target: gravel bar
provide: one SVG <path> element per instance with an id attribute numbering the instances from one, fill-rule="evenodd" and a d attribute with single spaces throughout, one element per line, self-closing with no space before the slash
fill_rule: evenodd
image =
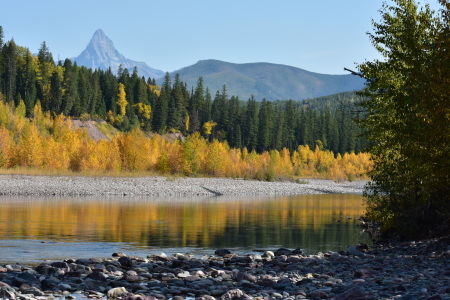
<path id="1" fill-rule="evenodd" d="M 450 258 L 450 235 L 439 239 L 378 246 L 371 249 L 367 245 L 349 246 L 346 251 L 319 253 L 315 255 L 304 255 L 300 249 L 290 249 L 282 248 L 272 251 L 267 249 L 264 253 L 239 256 L 226 249 L 217 249 L 213 256 L 206 256 L 199 258 L 180 253 L 169 256 L 163 253 L 150 254 L 146 257 L 127 256 L 123 253 L 113 253 L 111 257 L 103 258 L 75 259 L 69 258 L 62 261 L 46 262 L 34 267 L 20 264 L 9 264 L 0 266 L 0 298 L 28 300 L 63 299 L 179 300 L 298 300 L 302 299 L 367 300 L 387 299 L 392 300 L 450 300 L 450 267 L 448 263 Z"/>
<path id="2" fill-rule="evenodd" d="M 269 182 L 237 179 L 219 178 L 178 178 L 174 179 L 163 177 L 114 177 L 48 176 L 8 175 L 0 175 L 0 195 L 17 196 L 90 196 L 105 195 L 168 196 L 219 196 L 223 195 L 236 196 L 285 195 L 314 194 L 341 194 L 346 193 L 361 194 L 366 181 L 340 182 L 330 180 L 308 179 L 297 182 Z"/>

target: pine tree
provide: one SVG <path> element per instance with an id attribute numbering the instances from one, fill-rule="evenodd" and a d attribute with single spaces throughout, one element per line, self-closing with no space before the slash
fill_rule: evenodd
<path id="1" fill-rule="evenodd" d="M 205 101 L 205 97 L 203 77 L 199 77 L 195 91 L 190 99 L 189 107 L 190 121 L 190 131 L 191 133 L 199 131 L 200 127 L 202 123 L 208 121 L 203 114 L 204 112 Z"/>
<path id="2" fill-rule="evenodd" d="M 116 100 L 117 102 L 117 89 L 118 83 L 116 78 L 113 74 L 110 67 L 106 72 L 101 71 L 100 82 L 100 86 L 102 91 L 103 97 L 106 107 L 106 111 L 110 111 L 114 113 L 116 113 L 117 107 Z"/>
<path id="3" fill-rule="evenodd" d="M 87 112 L 92 116 L 98 116 L 102 118 L 105 118 L 107 113 L 106 106 L 100 85 L 100 73 L 96 71 L 92 75 L 92 83 L 91 81 L 92 86 L 91 88 L 92 94 L 90 98 L 90 100 L 88 104 L 88 108 Z"/>
<path id="4" fill-rule="evenodd" d="M 225 140 L 227 134 L 229 118 L 228 104 L 229 100 L 228 98 L 226 85 L 223 85 L 222 92 L 217 91 L 212 105 L 212 119 L 218 124 L 215 128 L 215 138 L 217 138 L 221 141 Z"/>
<path id="5" fill-rule="evenodd" d="M 3 71 L 2 82 L 2 89 L 4 93 L 7 102 L 13 102 L 15 97 L 16 91 L 17 62 L 17 46 L 13 40 L 11 40 L 5 44 L 2 50 L 2 67 Z"/>
<path id="6" fill-rule="evenodd" d="M 286 110 L 285 116 L 286 120 L 286 127 L 285 140 L 284 147 L 285 147 L 292 151 L 296 149 L 295 128 L 297 123 L 296 119 L 298 114 L 296 109 L 296 105 L 294 100 L 290 100 L 288 101 L 287 101 L 285 110 Z"/>
<path id="7" fill-rule="evenodd" d="M 210 92 L 208 87 L 207 86 L 205 93 L 205 104 L 203 112 L 201 114 L 203 117 L 202 123 L 209 121 L 210 120 L 212 120 L 212 96 Z"/>
<path id="8" fill-rule="evenodd" d="M 270 149 L 272 143 L 273 121 L 274 111 L 272 102 L 265 99 L 263 99 L 260 105 L 259 115 L 259 122 L 258 145 L 258 149 L 257 147 L 258 152 L 262 152 Z"/>
<path id="9" fill-rule="evenodd" d="M 55 68 L 54 61 L 52 55 L 47 46 L 45 40 L 41 45 L 38 54 L 38 67 L 39 71 L 37 81 L 38 79 L 38 92 L 37 97 L 41 100 L 41 104 L 44 111 L 49 110 L 49 100 L 50 82 L 50 78 L 52 75 Z"/>
<path id="10" fill-rule="evenodd" d="M 275 119 L 273 129 L 273 135 L 271 148 L 273 149 L 280 150 L 284 147 L 284 143 L 286 139 L 286 131 L 287 133 L 286 127 L 287 127 L 284 107 L 283 106 L 281 102 L 278 102 L 275 108 Z"/>
<path id="11" fill-rule="evenodd" d="M 241 139 L 240 132 L 241 116 L 240 101 L 238 97 L 232 96 L 229 101 L 229 108 L 227 109 L 229 113 L 229 123 L 227 133 L 227 138 L 228 144 L 232 147 L 240 148 L 242 146 L 237 146 L 242 144 L 240 140 Z"/>
<path id="12" fill-rule="evenodd" d="M 63 102 L 61 108 L 62 112 L 66 115 L 80 116 L 82 108 L 80 106 L 80 99 L 78 93 L 78 74 L 76 68 L 73 67 L 71 61 L 68 59 L 66 59 L 64 65 L 64 82 L 63 84 L 65 92 L 64 91 Z"/>
<path id="13" fill-rule="evenodd" d="M 0 52 L 3 46 L 4 40 L 4 38 L 3 28 L 1 25 L 0 28 Z"/>
<path id="14" fill-rule="evenodd" d="M 169 100 L 171 96 L 171 82 L 170 75 L 167 71 L 165 77 L 162 87 L 160 96 L 157 100 L 154 108 L 153 127 L 158 133 L 163 133 L 166 129 L 167 125 L 168 111 Z"/>
<path id="15" fill-rule="evenodd" d="M 94 95 L 95 93 L 93 90 L 93 77 L 92 70 L 87 68 L 83 66 L 79 68 L 77 67 L 75 62 L 74 65 L 74 71 L 77 72 L 77 92 L 79 103 L 74 103 L 74 115 L 79 116 L 87 113 L 90 114 L 95 114 L 92 107 L 95 107 L 95 102 L 96 100 Z"/>
<path id="16" fill-rule="evenodd" d="M 60 114 L 62 111 L 62 105 L 63 97 L 62 88 L 61 77 L 58 71 L 56 69 L 52 74 L 51 78 L 50 79 L 50 91 L 49 96 L 48 109 L 57 114 Z"/>
<path id="17" fill-rule="evenodd" d="M 335 154 L 339 153 L 339 134 L 338 125 L 336 119 L 329 106 L 325 109 L 324 115 L 326 122 L 326 127 L 327 147 L 331 152 L 332 150 Z"/>
<path id="18" fill-rule="evenodd" d="M 185 101 L 183 91 L 183 87 L 182 83 L 180 79 L 180 75 L 177 73 L 175 77 L 175 81 L 170 95 L 168 106 L 168 113 L 167 126 L 176 130 L 182 129 L 182 121 L 185 114 L 185 104 L 184 106 Z"/>
<path id="19" fill-rule="evenodd" d="M 254 96 L 250 96 L 252 97 L 247 101 L 246 113 L 244 127 L 244 131 L 242 136 L 245 147 L 250 151 L 257 150 L 258 140 L 258 104 Z"/>
<path id="20" fill-rule="evenodd" d="M 26 109 L 26 116 L 30 116 L 36 100 L 36 74 L 35 70 L 36 66 L 35 60 L 32 55 L 28 49 L 22 48 L 21 54 L 19 54 L 23 57 L 19 60 L 22 62 L 18 69 L 17 80 L 17 93 L 20 95 L 19 98 L 23 99 Z"/>
<path id="21" fill-rule="evenodd" d="M 4 27 L 0 26 L 0 80 L 1 80 L 3 72 L 2 69 L 3 68 L 2 63 L 2 52 L 4 41 L 4 37 L 3 28 Z M 2 86 L 0 83 L 0 93 L 2 93 Z"/>

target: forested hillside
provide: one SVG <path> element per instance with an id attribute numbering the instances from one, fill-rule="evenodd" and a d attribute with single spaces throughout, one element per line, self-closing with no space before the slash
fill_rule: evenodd
<path id="1" fill-rule="evenodd" d="M 252 97 L 248 99 L 241 99 L 228 93 L 225 84 L 219 92 L 206 89 L 202 77 L 199 78 L 195 89 L 189 89 L 177 73 L 173 78 L 167 73 L 161 86 L 156 85 L 154 79 L 146 79 L 138 76 L 137 70 L 119 69 L 117 76 L 110 70 L 94 70 L 78 66 L 69 59 L 55 63 L 52 54 L 44 41 L 37 56 L 31 54 L 27 48 L 17 45 L 13 40 L 5 42 L 0 26 L 0 92 L 4 101 L 17 107 L 22 100 L 25 106 L 25 115 L 30 118 L 35 105 L 39 103 L 43 111 L 78 118 L 105 119 L 119 129 L 126 132 L 136 128 L 158 133 L 177 132 L 187 135 L 198 132 L 206 139 L 227 142 L 230 147 L 253 150 L 259 153 L 273 149 L 281 150 L 285 148 L 291 151 L 297 149 L 298 145 L 308 145 L 313 150 L 317 144 L 321 149 L 327 149 L 337 154 L 353 151 L 360 152 L 365 142 L 358 137 L 359 130 L 352 120 L 356 115 L 353 103 L 359 100 L 354 93 L 342 94 L 304 101 L 285 100 L 269 101 Z"/>
<path id="2" fill-rule="evenodd" d="M 350 74 L 338 75 L 323 74 L 311 72 L 291 66 L 269 63 L 251 63 L 239 64 L 210 59 L 208 60 L 202 60 L 192 65 L 170 73 L 173 78 L 178 72 L 182 81 L 186 82 L 188 87 L 195 87 L 199 77 L 203 77 L 205 86 L 209 87 L 212 90 L 220 90 L 224 83 L 227 85 L 230 95 L 238 96 L 242 99 L 247 99 L 253 96 L 259 100 L 266 98 L 267 100 L 288 99 L 302 100 L 306 98 L 317 97 L 349 91 L 361 90 L 364 86 L 364 80 L 356 76 Z M 162 84 L 163 79 L 159 78 L 157 82 Z"/>

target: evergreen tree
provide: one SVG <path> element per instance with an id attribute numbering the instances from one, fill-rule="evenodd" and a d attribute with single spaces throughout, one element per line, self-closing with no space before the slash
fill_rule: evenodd
<path id="1" fill-rule="evenodd" d="M 336 119 L 329 106 L 328 105 L 324 112 L 324 116 L 326 123 L 325 122 L 325 127 L 327 142 L 327 148 L 331 151 L 333 151 L 336 155 L 339 151 L 339 134 L 338 125 Z"/>
<path id="2" fill-rule="evenodd" d="M 41 104 L 44 111 L 49 109 L 49 100 L 50 82 L 50 78 L 52 75 L 55 68 L 54 61 L 52 55 L 47 46 L 45 40 L 41 45 L 38 54 L 38 68 L 39 70 L 37 79 L 38 81 L 37 97 L 41 100 Z"/>
<path id="3" fill-rule="evenodd" d="M 65 90 L 61 109 L 64 114 L 74 116 L 80 116 L 81 110 L 85 110 L 85 107 L 82 108 L 81 105 L 79 96 L 78 91 L 78 74 L 76 68 L 73 67 L 71 61 L 68 59 L 66 59 L 64 65 L 64 81 L 63 85 Z M 86 106 L 84 102 L 83 106 Z"/>
<path id="4" fill-rule="evenodd" d="M 30 116 L 35 104 L 37 92 L 36 87 L 36 76 L 34 60 L 32 55 L 27 48 L 23 55 L 23 65 L 18 71 L 18 84 L 17 91 L 20 95 L 23 100 L 26 107 L 26 116 Z"/>
<path id="5" fill-rule="evenodd" d="M 106 111 L 110 111 L 114 113 L 116 113 L 117 107 L 116 100 L 117 102 L 117 91 L 118 83 L 116 78 L 113 74 L 110 67 L 106 72 L 101 71 L 100 81 L 100 85 L 102 93 L 106 108 Z"/>
<path id="6" fill-rule="evenodd" d="M 2 67 L 3 69 L 2 62 L 2 52 L 4 41 L 4 37 L 3 28 L 4 27 L 0 26 L 0 81 L 2 78 L 2 73 L 3 75 Z M 0 83 L 0 94 L 2 91 L 2 86 Z"/>
<path id="7" fill-rule="evenodd" d="M 226 85 L 223 85 L 222 92 L 217 91 L 212 106 L 212 119 L 218 124 L 215 128 L 215 138 L 219 139 L 220 141 L 225 140 L 227 133 L 229 118 L 228 103 L 229 99 L 228 98 Z"/>
<path id="8" fill-rule="evenodd" d="M 92 94 L 89 98 L 88 105 L 88 110 L 87 112 L 92 116 L 97 116 L 103 118 L 105 118 L 107 113 L 106 106 L 100 85 L 100 73 L 96 71 L 92 75 L 92 85 L 91 90 Z"/>
<path id="9" fill-rule="evenodd" d="M 282 103 L 278 102 L 275 108 L 275 119 L 273 129 L 273 133 L 272 144 L 271 148 L 274 149 L 280 150 L 283 148 L 284 144 L 286 138 L 285 137 L 287 131 L 286 128 L 287 127 L 284 107 Z"/>
<path id="10" fill-rule="evenodd" d="M 204 112 L 205 101 L 205 97 L 203 77 L 199 77 L 195 91 L 190 99 L 189 107 L 190 121 L 190 132 L 192 133 L 200 130 L 202 123 L 208 121 L 203 114 Z"/>
<path id="11" fill-rule="evenodd" d="M 168 106 L 168 115 L 167 126 L 176 130 L 181 129 L 183 124 L 182 120 L 185 115 L 185 102 L 182 83 L 180 79 L 180 75 L 177 73 L 175 77 L 175 81 L 170 96 Z"/>
<path id="12" fill-rule="evenodd" d="M 257 151 L 262 152 L 270 149 L 272 143 L 273 121 L 274 111 L 272 102 L 265 99 L 263 99 L 260 105 L 259 115 L 259 125 L 258 130 L 259 128 L 258 139 L 258 146 Z"/>
<path id="13" fill-rule="evenodd" d="M 145 78 L 138 78 L 140 79 L 134 81 L 133 85 L 134 103 L 138 103 L 149 104 L 148 95 L 145 80 Z"/>
<path id="14" fill-rule="evenodd" d="M 203 117 L 202 123 L 209 121 L 212 120 L 212 97 L 208 87 L 207 86 L 205 93 L 205 104 L 203 112 L 201 114 Z"/>
<path id="15" fill-rule="evenodd" d="M 96 98 L 95 100 L 95 93 L 93 90 L 93 78 L 92 71 L 83 66 L 78 68 L 74 62 L 74 72 L 77 72 L 77 93 L 79 101 L 74 104 L 73 112 L 75 116 L 80 116 L 86 113 L 91 114 L 95 114 L 94 110 Z"/>
<path id="16" fill-rule="evenodd" d="M 295 128 L 296 130 L 297 121 L 296 121 L 298 113 L 297 113 L 295 101 L 293 100 L 289 100 L 288 102 L 287 100 L 285 111 L 286 111 L 285 115 L 286 121 L 286 132 L 284 136 L 285 138 L 284 146 L 290 150 L 292 151 L 292 150 L 296 149 Z"/>
<path id="17" fill-rule="evenodd" d="M 62 85 L 60 75 L 59 73 L 56 69 L 52 74 L 51 78 L 50 79 L 50 91 L 49 96 L 48 109 L 56 113 L 56 114 L 60 114 L 62 111 L 62 101 L 63 96 L 62 89 Z"/>
<path id="18" fill-rule="evenodd" d="M 0 50 L 2 49 L 4 41 L 4 37 L 3 28 L 4 27 L 0 26 Z"/>
<path id="19" fill-rule="evenodd" d="M 17 46 L 13 40 L 11 40 L 5 44 L 2 50 L 2 67 L 3 71 L 2 78 L 2 89 L 5 96 L 7 102 L 13 102 L 16 92 L 16 87 L 17 65 Z"/>
<path id="20" fill-rule="evenodd" d="M 232 96 L 229 101 L 229 108 L 227 109 L 229 113 L 229 123 L 227 133 L 227 140 L 230 146 L 240 148 L 238 145 L 242 145 L 240 129 L 241 117 L 240 101 L 238 97 Z"/>
<path id="21" fill-rule="evenodd" d="M 257 150 L 258 140 L 258 104 L 254 96 L 250 96 L 252 97 L 247 101 L 246 114 L 244 126 L 244 131 L 242 137 L 244 145 L 249 151 Z"/>
<path id="22" fill-rule="evenodd" d="M 155 104 L 154 111 L 153 123 L 153 127 L 158 133 L 162 133 L 166 130 L 168 114 L 168 110 L 169 100 L 171 96 L 171 83 L 170 74 L 166 71 L 164 82 L 161 89 L 161 93 Z"/>
<path id="23" fill-rule="evenodd" d="M 295 132 L 295 138 L 297 142 L 298 145 L 306 145 L 302 143 L 305 141 L 304 140 L 305 126 L 305 120 L 306 116 L 305 115 L 305 111 L 304 107 L 299 106 L 298 111 L 297 122 Z"/>

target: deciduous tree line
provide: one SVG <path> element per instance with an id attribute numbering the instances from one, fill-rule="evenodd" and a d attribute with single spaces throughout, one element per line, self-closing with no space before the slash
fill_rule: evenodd
<path id="1" fill-rule="evenodd" d="M 170 141 L 157 134 L 149 137 L 141 129 L 135 129 L 127 133 L 117 133 L 111 140 L 103 139 L 96 141 L 90 137 L 87 132 L 80 129 L 74 130 L 70 119 L 63 115 L 51 116 L 50 112 L 44 113 L 38 103 L 31 112 L 31 120 L 25 116 L 26 108 L 22 100 L 16 108 L 0 100 L 0 168 L 11 168 L 22 167 L 40 170 L 83 171 L 106 172 L 139 171 L 167 175 L 197 175 L 257 179 L 262 180 L 293 179 L 303 176 L 329 178 L 340 180 L 350 180 L 364 177 L 372 165 L 369 154 L 361 153 L 348 153 L 335 156 L 331 151 L 319 149 L 317 145 L 314 150 L 306 146 L 298 146 L 293 152 L 287 149 L 266 151 L 259 153 L 245 149 L 231 148 L 227 143 L 216 140 L 209 142 L 197 132 L 187 137 L 185 141 L 178 140 Z"/>

